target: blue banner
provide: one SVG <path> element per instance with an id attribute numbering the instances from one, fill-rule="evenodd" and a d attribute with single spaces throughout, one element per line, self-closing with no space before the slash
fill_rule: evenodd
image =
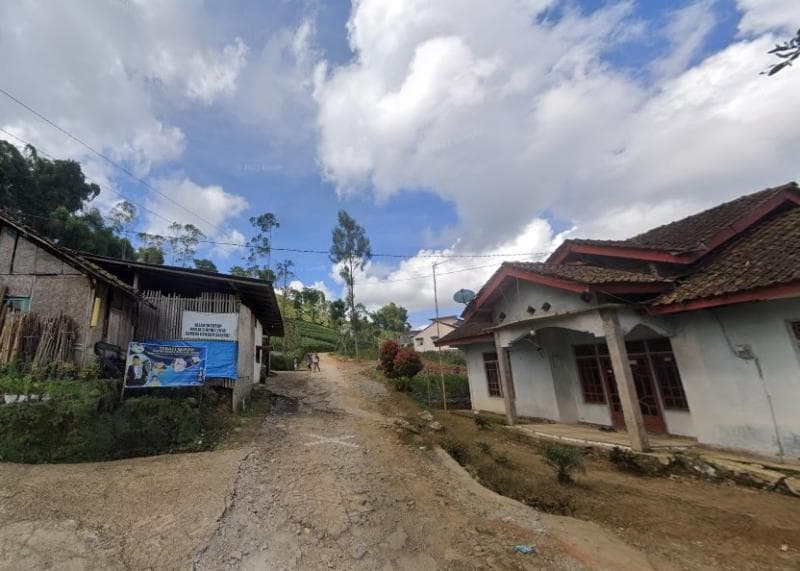
<path id="1" fill-rule="evenodd" d="M 203 384 L 206 375 L 207 351 L 205 346 L 194 347 L 172 342 L 161 342 L 147 343 L 131 342 L 129 345 L 124 382 L 126 388 L 142 388 L 175 386 L 198 386 Z"/>
<path id="2" fill-rule="evenodd" d="M 144 343 L 149 344 L 166 344 L 184 347 L 201 347 L 206 349 L 206 379 L 216 378 L 236 380 L 238 376 L 238 368 L 237 364 L 238 354 L 238 344 L 234 341 L 219 341 L 205 340 L 197 341 L 175 340 L 145 340 Z"/>

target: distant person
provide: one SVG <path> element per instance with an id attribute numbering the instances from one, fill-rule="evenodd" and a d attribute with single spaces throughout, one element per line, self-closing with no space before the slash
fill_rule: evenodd
<path id="1" fill-rule="evenodd" d="M 316 372 L 321 372 L 320 367 L 320 358 L 318 353 L 315 353 L 313 357 L 313 371 Z"/>
<path id="2" fill-rule="evenodd" d="M 298 362 L 297 358 L 294 358 L 293 361 L 293 370 L 296 371 L 298 370 Z"/>
<path id="3" fill-rule="evenodd" d="M 309 352 L 306 356 L 306 363 L 307 369 L 308 371 L 312 371 L 313 360 L 312 356 Z"/>
<path id="4" fill-rule="evenodd" d="M 128 368 L 125 382 L 126 386 L 144 386 L 147 381 L 147 374 L 139 356 L 134 356 L 132 359 L 132 363 Z"/>

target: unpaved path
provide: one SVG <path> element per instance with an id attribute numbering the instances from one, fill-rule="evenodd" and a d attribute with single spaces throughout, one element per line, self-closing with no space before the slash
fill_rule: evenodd
<path id="1" fill-rule="evenodd" d="M 478 486 L 455 462 L 439 451 L 401 444 L 393 420 L 380 413 L 385 387 L 363 376 L 363 367 L 323 357 L 321 373 L 282 373 L 270 379 L 268 390 L 297 400 L 277 400 L 272 414 L 238 433 L 239 448 L 198 454 L 183 454 L 92 464 L 33 466 L 0 464 L 0 570 L 41 569 L 343 569 L 649 569 L 645 557 L 591 523 L 544 515 Z M 519 542 L 535 545 L 539 554 L 521 556 L 512 547 Z"/>
<path id="2" fill-rule="evenodd" d="M 195 562 L 198 569 L 462 569 L 579 569 L 584 568 L 645 569 L 650 566 L 642 555 L 609 536 L 592 524 L 547 518 L 546 525 L 534 510 L 485 490 L 475 483 L 452 461 L 433 450 L 400 444 L 392 420 L 379 414 L 376 402 L 384 397 L 384 386 L 359 374 L 356 366 L 324 358 L 321 373 L 285 373 L 269 380 L 268 390 L 297 400 L 277 400 L 279 413 L 264 419 L 262 445 L 242 463 L 232 503 L 222 519 L 217 532 Z M 512 547 L 521 541 L 537 546 L 539 555 L 520 555 Z"/>

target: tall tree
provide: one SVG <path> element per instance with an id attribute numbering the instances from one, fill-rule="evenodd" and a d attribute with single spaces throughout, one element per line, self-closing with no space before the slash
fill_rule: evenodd
<path id="1" fill-rule="evenodd" d="M 331 302 L 328 308 L 328 313 L 331 324 L 338 329 L 345 320 L 347 312 L 347 304 L 342 299 L 338 299 Z"/>
<path id="2" fill-rule="evenodd" d="M 275 213 L 267 212 L 258 216 L 249 218 L 250 223 L 256 229 L 256 234 L 249 239 L 248 244 L 248 254 L 247 259 L 248 265 L 256 274 L 259 259 L 263 257 L 267 257 L 267 263 L 266 268 L 271 270 L 272 234 L 273 230 L 281 227 Z"/>
<path id="3" fill-rule="evenodd" d="M 289 282 L 295 275 L 292 269 L 294 266 L 294 262 L 288 258 L 279 262 L 276 266 L 276 274 L 278 279 L 282 285 L 282 311 L 285 316 L 286 304 L 289 293 Z"/>
<path id="4" fill-rule="evenodd" d="M 347 287 L 347 295 L 350 312 L 351 327 L 355 344 L 356 359 L 359 359 L 358 328 L 358 318 L 356 310 L 355 293 L 355 274 L 357 270 L 362 270 L 372 257 L 371 245 L 364 228 L 360 225 L 345 211 L 341 210 L 338 214 L 338 223 L 332 232 L 332 244 L 330 250 L 329 257 L 332 262 L 340 266 L 339 274 L 345 282 Z"/>
<path id="5" fill-rule="evenodd" d="M 786 67 L 791 66 L 800 56 L 800 29 L 798 29 L 796 35 L 791 39 L 781 44 L 777 44 L 771 51 L 767 52 L 774 55 L 781 61 L 772 65 L 765 73 L 770 76 L 777 73 Z"/>
<path id="6" fill-rule="evenodd" d="M 111 220 L 111 226 L 115 232 L 127 241 L 127 234 L 128 228 L 137 215 L 137 210 L 136 206 L 127 200 L 123 200 L 115 205 L 109 212 L 109 217 Z M 125 242 L 123 242 L 123 253 L 122 257 L 125 258 Z"/>

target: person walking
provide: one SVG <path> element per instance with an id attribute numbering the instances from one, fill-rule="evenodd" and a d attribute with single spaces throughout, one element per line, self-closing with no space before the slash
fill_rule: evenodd
<path id="1" fill-rule="evenodd" d="M 312 372 L 312 368 L 313 360 L 312 356 L 309 352 L 306 356 L 306 362 L 307 370 Z"/>
<path id="2" fill-rule="evenodd" d="M 320 358 L 318 353 L 314 353 L 313 360 L 313 371 L 316 372 L 321 372 L 320 367 Z"/>

